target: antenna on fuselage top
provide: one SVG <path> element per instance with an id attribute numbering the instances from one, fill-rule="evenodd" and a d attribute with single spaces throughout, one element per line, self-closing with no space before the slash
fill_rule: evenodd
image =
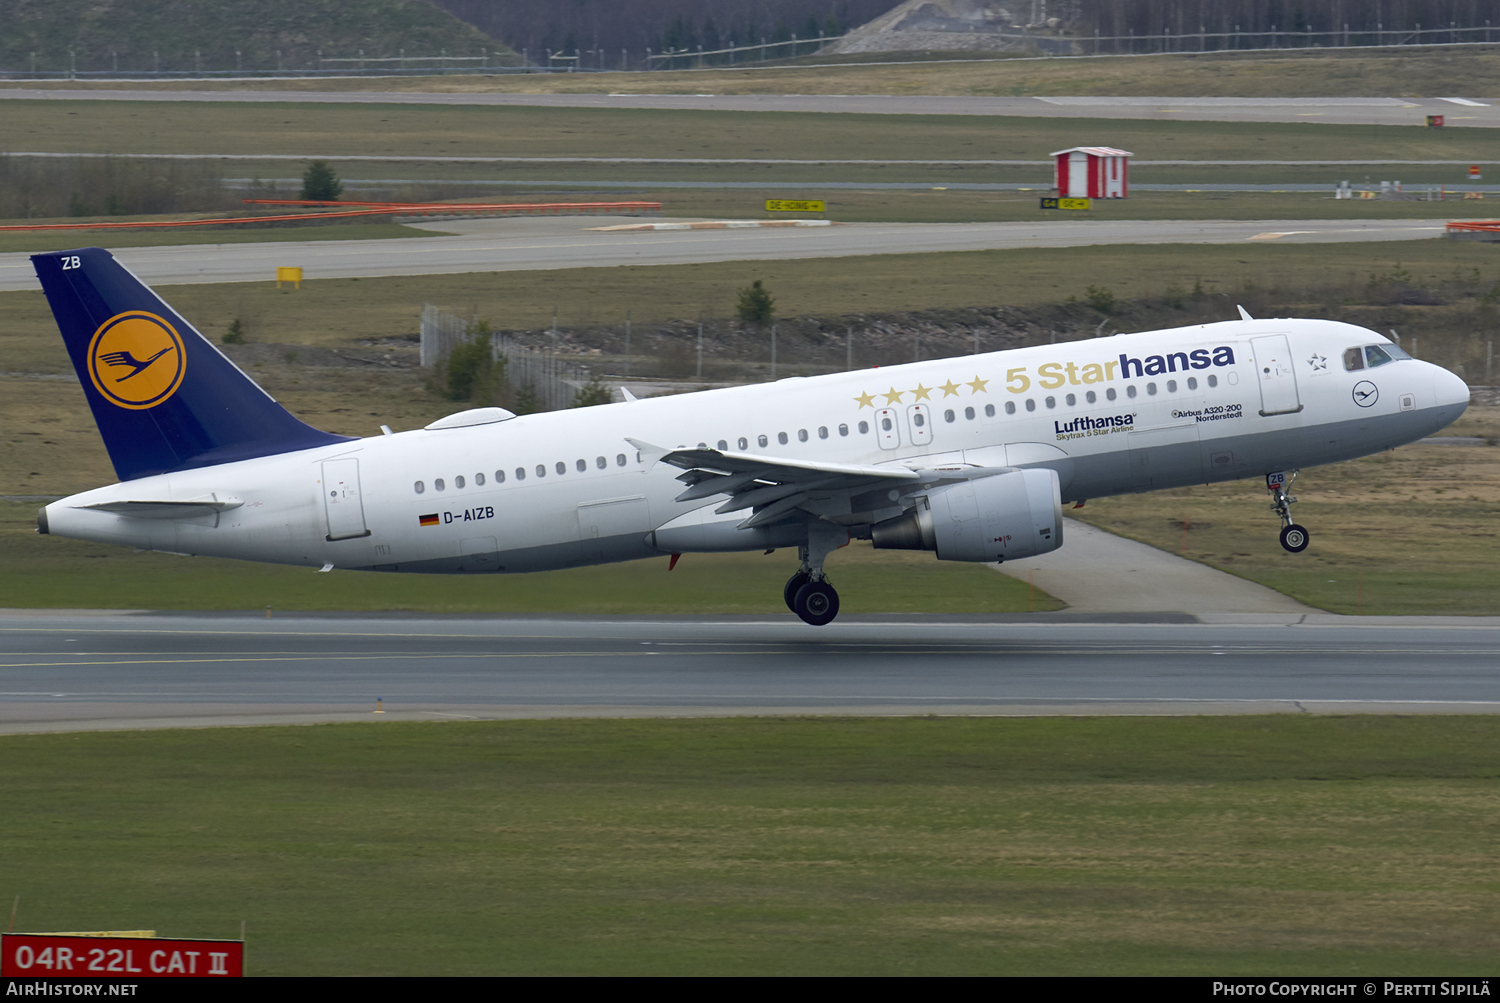
<path id="1" fill-rule="evenodd" d="M 1253 321 L 1254 319 L 1242 305 L 1237 305 L 1237 307 L 1240 317 L 1243 321 Z"/>

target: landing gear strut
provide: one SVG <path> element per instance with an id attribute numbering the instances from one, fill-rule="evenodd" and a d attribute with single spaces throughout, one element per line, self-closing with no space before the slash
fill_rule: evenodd
<path id="1" fill-rule="evenodd" d="M 1292 553 L 1300 553 L 1306 549 L 1311 538 L 1307 529 L 1293 522 L 1289 506 L 1298 500 L 1289 493 L 1298 474 L 1298 470 L 1274 472 L 1266 475 L 1267 488 L 1272 494 L 1272 509 L 1282 521 L 1283 527 L 1280 534 L 1280 542 L 1284 549 Z"/>
<path id="2" fill-rule="evenodd" d="M 799 548 L 800 567 L 784 586 L 784 598 L 789 608 L 808 624 L 816 626 L 826 625 L 836 617 L 839 610 L 839 598 L 837 592 L 825 577 L 822 566 L 828 555 L 848 542 L 848 531 L 827 523 L 818 522 L 810 524 L 808 542 Z"/>

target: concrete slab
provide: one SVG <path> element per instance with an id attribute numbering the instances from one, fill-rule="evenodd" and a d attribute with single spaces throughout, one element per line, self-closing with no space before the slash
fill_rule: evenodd
<path id="1" fill-rule="evenodd" d="M 1129 612 L 1174 611 L 1192 614 L 1277 614 L 1294 618 L 1321 612 L 1266 587 L 1104 531 L 1073 519 L 1065 519 L 1064 545 L 1056 552 L 1010 564 L 995 565 L 998 571 L 1022 580 L 1028 579 L 1078 612 Z"/>

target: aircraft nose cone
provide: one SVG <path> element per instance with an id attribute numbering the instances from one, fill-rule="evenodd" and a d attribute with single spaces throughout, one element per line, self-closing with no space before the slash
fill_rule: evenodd
<path id="1" fill-rule="evenodd" d="M 1440 367 L 1434 367 L 1434 399 L 1442 406 L 1460 405 L 1466 408 L 1471 398 L 1471 393 L 1465 381 L 1451 372 Z"/>

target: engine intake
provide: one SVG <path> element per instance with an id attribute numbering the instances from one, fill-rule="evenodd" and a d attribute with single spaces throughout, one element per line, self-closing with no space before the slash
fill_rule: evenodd
<path id="1" fill-rule="evenodd" d="M 1053 551 L 1062 545 L 1063 534 L 1060 483 L 1056 471 L 1034 467 L 949 485 L 917 498 L 917 507 L 902 516 L 873 526 L 871 539 L 876 549 L 932 550 L 940 560 L 994 562 L 1028 557 Z"/>

